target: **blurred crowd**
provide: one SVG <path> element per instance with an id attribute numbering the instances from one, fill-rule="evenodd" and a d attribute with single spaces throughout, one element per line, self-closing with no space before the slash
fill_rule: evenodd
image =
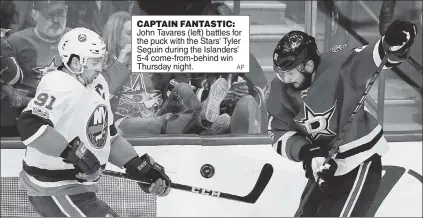
<path id="1" fill-rule="evenodd" d="M 102 74 L 108 82 L 112 96 L 110 100 L 116 123 L 122 135 L 165 134 L 196 134 L 205 135 L 228 134 L 253 134 L 266 132 L 267 124 L 263 90 L 267 83 L 262 69 L 254 56 L 250 53 L 250 73 L 244 74 L 227 73 L 223 74 L 213 73 L 209 74 L 193 73 L 131 73 L 131 15 L 175 15 L 182 14 L 205 15 L 223 15 L 232 13 L 231 9 L 222 3 L 213 3 L 209 0 L 188 0 L 168 1 L 164 8 L 161 0 L 153 1 L 39 1 L 25 1 L 1 0 L 1 137 L 19 137 L 16 125 L 16 119 L 34 95 L 37 85 L 43 76 L 55 70 L 61 64 L 57 49 L 57 45 L 62 35 L 73 28 L 84 27 L 93 30 L 103 37 L 107 47 L 107 53 Z"/>

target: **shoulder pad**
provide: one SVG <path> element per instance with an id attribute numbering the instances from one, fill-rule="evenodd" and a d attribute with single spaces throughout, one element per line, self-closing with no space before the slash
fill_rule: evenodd
<path id="1" fill-rule="evenodd" d="M 71 76 L 59 70 L 55 70 L 57 71 L 52 71 L 42 77 L 39 86 L 45 89 L 52 89 L 69 90 L 73 90 L 79 86 L 80 86 L 80 82 Z"/>

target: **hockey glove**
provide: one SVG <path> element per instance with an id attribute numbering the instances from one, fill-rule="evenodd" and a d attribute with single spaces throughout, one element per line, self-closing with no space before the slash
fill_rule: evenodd
<path id="1" fill-rule="evenodd" d="M 78 171 L 77 178 L 83 181 L 97 181 L 101 175 L 101 166 L 99 161 L 96 157 L 81 141 L 79 137 L 75 137 L 68 145 L 65 149 L 60 156 L 64 159 L 63 162 L 73 164 Z"/>
<path id="2" fill-rule="evenodd" d="M 409 52 L 412 45 L 417 34 L 417 26 L 410 22 L 406 21 L 394 20 L 389 26 L 386 31 L 383 42 L 383 47 L 385 51 L 390 50 L 395 59 L 390 58 L 391 61 L 399 62 L 407 58 Z"/>
<path id="3" fill-rule="evenodd" d="M 165 173 L 164 168 L 153 160 L 148 154 L 144 154 L 144 155 L 140 157 L 136 157 L 132 159 L 126 164 L 124 166 L 128 175 L 134 179 L 146 182 L 151 183 L 151 185 L 141 183 L 137 183 L 144 192 L 154 194 L 162 197 L 168 195 L 170 191 L 171 180 L 169 178 Z"/>
<path id="4" fill-rule="evenodd" d="M 327 164 L 323 165 L 325 160 L 329 153 L 323 149 L 319 146 L 316 146 L 309 144 L 301 148 L 299 156 L 302 161 L 306 176 L 308 179 L 312 179 L 318 183 L 319 187 L 323 192 L 327 191 L 329 185 L 333 179 L 336 171 L 338 167 L 335 161 L 332 158 Z"/>

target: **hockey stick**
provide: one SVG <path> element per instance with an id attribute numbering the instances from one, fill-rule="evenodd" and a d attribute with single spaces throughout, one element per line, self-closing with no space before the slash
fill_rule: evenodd
<path id="1" fill-rule="evenodd" d="M 345 134 L 351 125 L 353 120 L 361 107 L 363 106 L 366 98 L 372 86 L 375 82 L 379 74 L 388 60 L 389 56 L 389 53 L 387 53 L 382 60 L 381 64 L 378 67 L 378 68 L 371 79 L 364 92 L 360 100 L 357 104 L 352 113 L 352 114 L 342 130 L 334 140 L 335 140 L 335 142 L 330 151 L 328 156 L 325 161 L 323 165 L 325 165 L 331 159 L 335 157 L 339 150 L 339 147 Z M 308 200 L 311 194 L 311 193 L 315 188 L 318 182 L 314 182 L 305 194 L 303 199 L 300 204 L 294 216 L 297 217 L 301 215 L 303 211 L 304 207 Z"/>
<path id="2" fill-rule="evenodd" d="M 266 163 L 263 167 L 256 183 L 254 187 L 250 193 L 245 196 L 240 196 L 213 190 L 186 185 L 176 183 L 172 183 L 170 187 L 176 189 L 184 191 L 188 191 L 193 193 L 205 195 L 213 197 L 221 198 L 253 204 L 257 201 L 269 182 L 273 174 L 273 169 L 272 164 Z M 109 170 L 104 170 L 103 175 L 120 178 L 133 181 L 139 183 L 147 184 L 151 184 L 151 183 L 140 181 L 132 179 L 125 173 L 118 172 Z"/>

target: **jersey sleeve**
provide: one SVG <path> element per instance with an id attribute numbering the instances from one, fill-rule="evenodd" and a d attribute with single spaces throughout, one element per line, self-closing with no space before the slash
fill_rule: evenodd
<path id="1" fill-rule="evenodd" d="M 268 133 L 272 141 L 272 148 L 280 155 L 289 159 L 293 161 L 300 162 L 299 156 L 300 150 L 304 145 L 311 143 L 307 138 L 290 126 L 290 124 L 269 115 L 269 120 Z"/>
<path id="2" fill-rule="evenodd" d="M 358 85 L 366 84 L 367 81 L 371 78 L 378 68 L 386 54 L 382 45 L 382 40 L 380 39 L 367 45 L 362 46 L 349 49 L 345 49 L 346 55 L 340 55 L 336 57 L 345 59 L 339 61 L 344 62 L 344 68 L 343 72 L 348 72 L 350 80 L 351 81 Z M 388 61 L 382 69 L 386 70 L 396 66 L 402 62 L 394 62 L 388 59 Z"/>
<path id="3" fill-rule="evenodd" d="M 72 100 L 73 92 L 72 94 L 72 89 L 64 87 L 60 88 L 60 86 L 53 83 L 55 78 L 49 78 L 49 76 L 42 77 L 42 79 L 37 89 L 36 95 L 24 110 L 18 120 L 18 126 L 21 139 L 25 145 L 33 147 L 38 149 L 42 152 L 54 156 L 59 156 L 60 154 L 68 143 L 64 137 L 54 129 L 57 124 L 64 115 L 69 104 Z"/>
<path id="4" fill-rule="evenodd" d="M 1 69 L 0 73 L 1 77 L 1 83 L 7 84 L 10 85 L 17 85 L 21 83 L 23 79 L 23 72 L 16 60 L 12 52 L 7 52 L 12 50 L 11 46 L 6 40 L 2 39 L 1 40 L 1 48 L 2 52 L 1 57 Z"/>
<path id="5" fill-rule="evenodd" d="M 114 123 L 114 117 L 110 106 L 109 104 L 108 110 L 109 118 L 108 120 L 110 129 L 111 147 L 109 158 L 109 162 L 116 166 L 120 168 L 123 168 L 125 164 L 135 157 L 139 156 L 138 155 L 138 154 L 131 144 L 123 137 L 119 135 L 115 124 Z M 110 93 L 108 90 L 108 84 L 105 80 L 102 82 L 106 82 L 105 86 L 106 88 L 106 94 L 104 94 L 108 97 L 105 99 L 109 99 Z"/>
<path id="6" fill-rule="evenodd" d="M 288 109 L 284 105 L 284 100 L 281 95 L 280 87 L 274 80 L 270 87 L 270 91 L 269 96 L 266 101 L 268 113 L 268 133 L 272 142 L 272 146 L 275 151 L 280 155 L 289 159 L 293 161 L 299 162 L 299 153 L 301 148 L 305 145 L 310 143 L 306 136 L 297 130 L 294 123 L 294 118 Z"/>
<path id="7" fill-rule="evenodd" d="M 25 75 L 29 75 L 33 74 L 34 70 L 32 69 L 34 66 L 34 58 L 36 55 L 36 51 L 35 51 L 33 46 L 29 44 L 27 40 L 21 36 L 16 32 L 8 37 L 5 41 L 6 41 L 8 45 L 4 48 L 2 48 L 2 56 L 15 57 L 17 62 Z"/>
<path id="8" fill-rule="evenodd" d="M 22 82 L 23 78 L 23 73 L 19 65 L 14 57 L 3 57 L 2 55 L 1 60 L 1 72 L 0 70 L 1 78 L 1 83 L 6 84 L 13 86 L 18 85 Z"/>
<path id="9" fill-rule="evenodd" d="M 3 38 L 1 40 L 1 55 L 5 57 L 10 57 L 10 56 L 14 57 L 16 56 L 16 52 L 12 46 L 11 41 L 10 41 L 12 37 L 9 37 L 8 40 L 7 40 Z"/>

